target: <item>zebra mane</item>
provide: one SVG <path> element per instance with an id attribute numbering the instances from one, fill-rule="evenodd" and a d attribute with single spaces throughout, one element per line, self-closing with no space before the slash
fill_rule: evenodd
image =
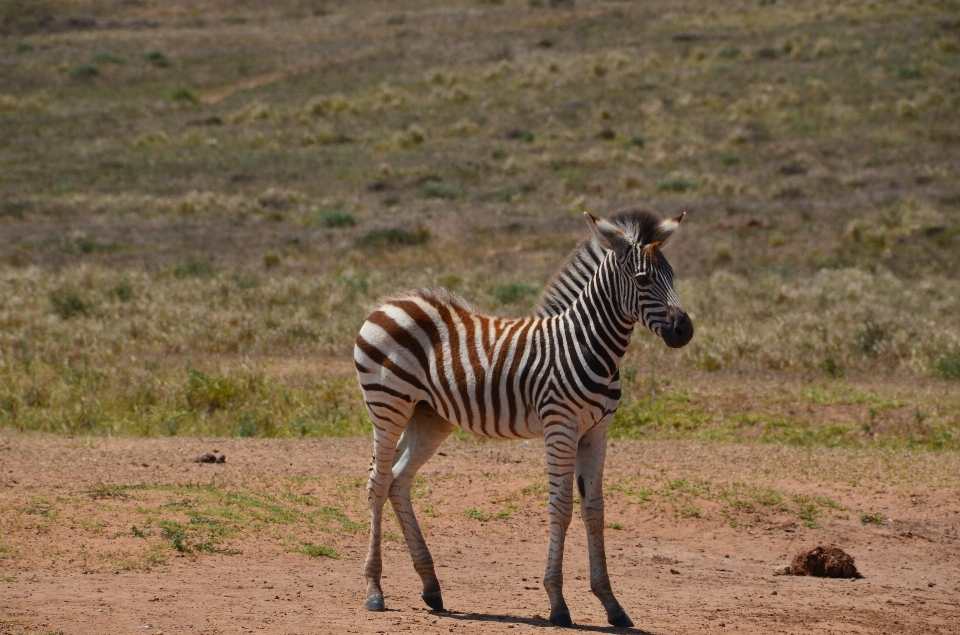
<path id="1" fill-rule="evenodd" d="M 445 305 L 451 306 L 471 312 L 475 313 L 479 312 L 476 308 L 461 296 L 445 288 L 437 287 L 424 287 L 421 288 L 403 291 L 395 295 L 379 299 L 381 304 L 415 298 L 431 300 L 431 299 Z"/>
<path id="2" fill-rule="evenodd" d="M 547 317 L 558 315 L 570 307 L 596 272 L 606 254 L 594 236 L 580 242 L 546 286 L 534 311 L 536 317 Z M 608 221 L 618 227 L 634 242 L 648 243 L 660 240 L 663 232 L 661 225 L 662 220 L 657 213 L 647 208 L 639 207 L 630 207 L 614 211 L 607 217 Z"/>

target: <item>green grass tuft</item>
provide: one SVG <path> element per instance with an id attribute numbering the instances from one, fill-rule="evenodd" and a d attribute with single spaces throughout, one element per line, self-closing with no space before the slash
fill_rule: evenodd
<path id="1" fill-rule="evenodd" d="M 680 193 L 684 192 L 697 190 L 699 185 L 696 181 L 678 177 L 661 181 L 657 186 L 657 191 L 662 192 L 676 192 Z"/>
<path id="2" fill-rule="evenodd" d="M 430 239 L 430 234 L 426 229 L 418 228 L 412 232 L 399 228 L 374 229 L 354 241 L 354 246 L 361 248 L 383 248 L 397 246 L 408 246 L 425 244 Z"/>
<path id="3" fill-rule="evenodd" d="M 311 557 L 321 557 L 338 558 L 340 557 L 337 551 L 332 548 L 322 545 L 317 545 L 310 542 L 303 543 L 299 551 L 304 554 Z"/>
<path id="4" fill-rule="evenodd" d="M 429 197 L 447 199 L 456 199 L 464 197 L 466 193 L 463 189 L 456 186 L 438 181 L 428 181 L 419 187 L 419 193 L 425 197 Z"/>
<path id="5" fill-rule="evenodd" d="M 79 295 L 72 291 L 64 289 L 58 289 L 50 294 L 50 302 L 52 310 L 56 315 L 65 320 L 79 316 L 88 316 L 92 311 L 92 307 L 81 299 Z"/>
<path id="6" fill-rule="evenodd" d="M 79 79 L 91 78 L 99 75 L 99 69 L 96 64 L 84 63 L 73 66 L 68 69 L 67 73 L 70 78 Z"/>
<path id="7" fill-rule="evenodd" d="M 935 376 L 939 378 L 960 381 L 960 354 L 947 354 L 939 360 L 936 367 Z"/>

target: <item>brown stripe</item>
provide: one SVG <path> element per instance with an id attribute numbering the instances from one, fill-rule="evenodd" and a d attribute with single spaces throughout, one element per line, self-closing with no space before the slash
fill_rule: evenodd
<path id="1" fill-rule="evenodd" d="M 515 346 L 516 352 L 512 360 L 508 376 L 511 381 L 515 377 L 524 353 L 527 348 L 527 338 L 533 327 L 535 320 L 531 320 L 525 324 L 521 324 L 519 332 L 511 336 L 516 338 Z M 518 406 L 517 401 L 518 395 L 521 399 L 525 396 L 523 393 L 523 382 L 521 381 L 516 384 L 521 393 L 517 395 L 512 385 L 508 387 L 507 392 L 508 425 L 512 435 L 516 436 L 517 432 L 516 428 L 518 415 Z"/>
<path id="2" fill-rule="evenodd" d="M 466 373 L 460 355 L 460 337 L 452 314 L 449 306 L 432 297 L 424 297 L 423 299 L 432 305 L 438 312 L 448 332 L 449 342 L 453 372 L 453 382 L 462 400 L 465 412 L 463 418 L 459 420 L 458 425 L 473 432 L 472 423 L 472 412 L 470 406 L 469 395 L 466 383 Z"/>
<path id="3" fill-rule="evenodd" d="M 477 333 L 478 327 L 473 318 L 475 315 L 455 305 L 454 309 L 465 326 L 465 341 L 469 363 L 475 375 L 475 393 L 477 404 L 477 417 L 480 427 L 481 434 L 488 437 L 492 436 L 487 428 L 485 389 L 486 372 L 484 363 L 480 359 L 477 349 L 478 342 L 482 344 L 485 339 L 484 333 Z"/>
<path id="4" fill-rule="evenodd" d="M 403 310 L 419 325 L 430 341 L 433 351 L 438 377 L 446 399 L 439 401 L 438 405 L 443 405 L 443 417 L 449 419 L 451 414 L 446 404 L 453 409 L 454 421 L 461 421 L 459 408 L 454 398 L 452 389 L 446 376 L 444 367 L 443 342 L 440 332 L 433 320 L 417 303 L 411 300 L 393 301 L 394 306 Z M 425 370 L 429 371 L 429 364 Z"/>
<path id="5" fill-rule="evenodd" d="M 412 375 L 404 369 L 399 366 L 373 345 L 365 340 L 361 335 L 357 336 L 356 344 L 370 359 L 384 368 L 390 371 L 402 380 L 424 392 L 427 392 L 425 387 L 421 383 L 418 378 Z"/>

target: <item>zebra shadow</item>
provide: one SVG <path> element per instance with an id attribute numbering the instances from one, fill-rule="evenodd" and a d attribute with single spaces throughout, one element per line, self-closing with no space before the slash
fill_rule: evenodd
<path id="1" fill-rule="evenodd" d="M 512 615 L 469 612 L 455 612 L 451 611 L 435 612 L 431 611 L 431 615 L 463 622 L 483 622 L 507 624 L 518 624 L 548 628 L 553 628 L 552 624 L 546 619 L 538 615 L 528 618 Z M 574 624 L 573 626 L 564 630 L 603 633 L 627 633 L 639 635 L 656 635 L 647 631 L 635 627 L 631 628 L 621 628 L 609 626 Z"/>

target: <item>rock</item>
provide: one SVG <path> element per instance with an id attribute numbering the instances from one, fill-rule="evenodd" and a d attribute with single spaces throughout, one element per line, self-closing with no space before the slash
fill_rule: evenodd
<path id="1" fill-rule="evenodd" d="M 670 568 L 672 569 L 669 570 L 671 574 L 678 575 L 681 573 L 678 570 Z"/>
<path id="2" fill-rule="evenodd" d="M 774 576 L 791 575 L 791 565 L 781 565 L 774 568 L 773 573 Z"/>
<path id="3" fill-rule="evenodd" d="M 195 459 L 194 458 L 194 462 L 201 463 L 217 463 L 217 456 L 213 454 L 207 453 Z"/>
<path id="4" fill-rule="evenodd" d="M 216 463 L 220 464 L 224 464 L 226 462 L 226 458 L 224 454 L 222 454 L 216 459 Z"/>
<path id="5" fill-rule="evenodd" d="M 856 569 L 853 558 L 840 549 L 835 547 L 819 546 L 813 549 L 799 553 L 794 558 L 789 569 L 792 575 L 838 578 L 858 578 L 862 577 Z"/>

